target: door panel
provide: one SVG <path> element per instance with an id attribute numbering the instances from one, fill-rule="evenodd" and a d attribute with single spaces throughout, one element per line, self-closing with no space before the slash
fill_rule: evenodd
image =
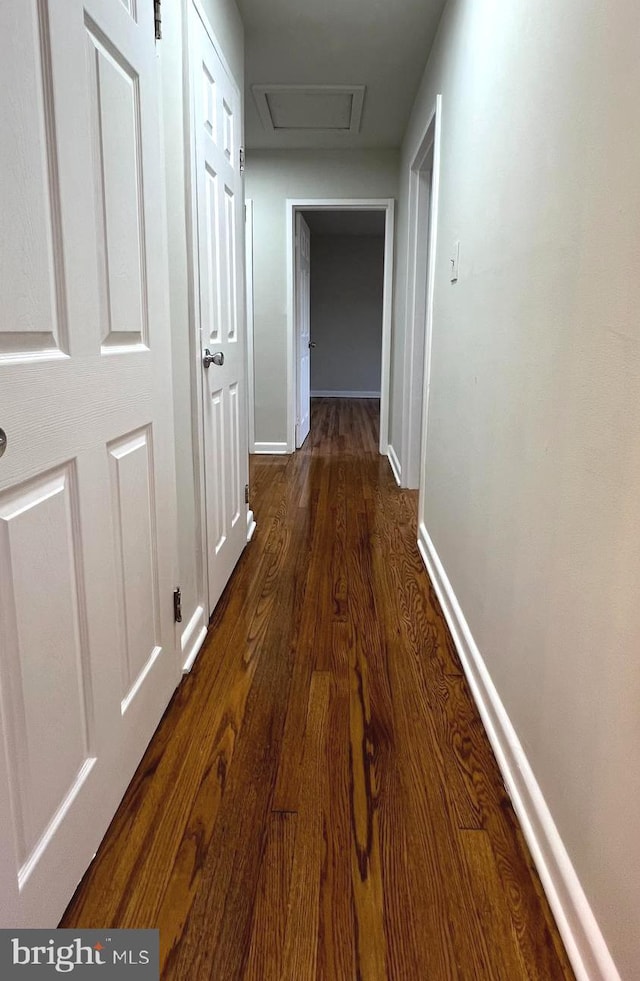
<path id="1" fill-rule="evenodd" d="M 153 5 L 106 0 L 25 0 L 0 5 L 0 72 L 3 139 L 0 143 L 0 421 L 9 443 L 0 463 L 0 813 L 5 832 L 0 843 L 0 926 L 55 926 L 96 849 L 178 680 L 171 598 L 175 571 L 175 506 L 169 336 L 164 291 L 166 265 L 153 15 Z"/>
<path id="2" fill-rule="evenodd" d="M 138 74 L 113 47 L 101 38 L 96 27 L 89 22 L 87 26 L 87 54 L 89 70 L 92 129 L 94 137 L 93 158 L 97 216 L 103 347 L 148 343 L 147 300 L 145 287 L 144 222 L 140 199 L 143 187 L 142 164 L 139 149 L 141 130 Z"/>
<path id="3" fill-rule="evenodd" d="M 59 261 L 62 234 L 60 214 L 59 160 L 54 138 L 53 92 L 51 39 L 47 6 L 31 0 L 20 4 L 4 4 L 0 16 L 4 40 L 0 62 L 0 91 L 4 92 L 3 119 L 8 132 L 17 134 L 14 143 L 5 137 L 0 143 L 0 213 L 5 230 L 11 231 L 12 248 L 2 248 L 0 255 L 0 357 L 24 354 L 60 353 L 66 349 L 67 333 L 64 271 Z M 16 195 L 16 180 L 30 189 L 28 195 Z"/>
<path id="4" fill-rule="evenodd" d="M 3 586 L 1 599 L 6 648 L 3 652 L 2 685 L 8 743 L 6 747 L 19 862 L 23 866 L 89 758 L 93 735 L 89 730 L 91 708 L 83 563 L 77 524 L 77 483 L 74 465 L 67 465 L 43 477 L 37 478 L 0 496 L 0 573 Z"/>
<path id="5" fill-rule="evenodd" d="M 110 445 L 112 515 L 116 561 L 120 586 L 118 608 L 119 648 L 122 653 L 122 668 L 121 709 L 124 714 L 161 649 L 161 627 L 159 619 L 159 597 L 156 556 L 157 552 L 157 538 L 154 507 L 155 483 L 150 428 L 140 433 L 130 434 Z"/>
<path id="6" fill-rule="evenodd" d="M 296 447 L 302 446 L 310 430 L 310 233 L 307 223 L 299 212 L 296 216 L 296 279 L 295 284 L 297 321 L 296 326 L 297 348 L 297 388 L 298 396 L 296 436 Z"/>
<path id="7" fill-rule="evenodd" d="M 244 208 L 243 182 L 239 167 L 241 126 L 239 93 L 227 74 L 195 6 L 190 8 L 190 49 L 192 68 L 194 159 L 196 196 L 197 252 L 196 289 L 202 350 L 221 355 L 222 364 L 203 365 L 203 414 L 209 596 L 209 611 L 213 610 L 245 546 L 247 529 L 244 486 L 248 478 L 248 444 L 247 437 L 243 242 Z"/>

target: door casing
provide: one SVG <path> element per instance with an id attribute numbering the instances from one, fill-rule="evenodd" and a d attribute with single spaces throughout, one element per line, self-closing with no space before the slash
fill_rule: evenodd
<path id="1" fill-rule="evenodd" d="M 403 407 L 400 470 L 396 476 L 402 487 L 423 489 L 421 475 L 422 463 L 426 455 L 427 425 L 433 320 L 433 296 L 434 292 L 440 162 L 441 96 L 437 95 L 425 132 L 410 168 L 408 252 L 406 294 L 406 325 L 403 374 Z M 423 228 L 429 229 L 426 235 L 419 234 Z"/>
<path id="2" fill-rule="evenodd" d="M 303 216 L 299 211 L 296 216 L 296 268 L 294 285 L 296 314 L 295 332 L 296 336 L 296 448 L 302 447 L 309 433 L 310 425 L 310 350 L 311 346 L 310 331 L 310 251 L 311 233 Z"/>
<path id="3" fill-rule="evenodd" d="M 247 360 L 247 408 L 249 453 L 255 453 L 255 377 L 254 354 L 254 287 L 253 264 L 253 200 L 245 197 L 245 264 L 246 286 L 246 338 Z"/>

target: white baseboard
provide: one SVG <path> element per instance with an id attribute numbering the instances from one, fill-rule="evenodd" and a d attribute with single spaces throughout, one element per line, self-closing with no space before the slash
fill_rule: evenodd
<path id="1" fill-rule="evenodd" d="M 425 526 L 421 523 L 419 530 L 418 546 L 447 621 L 467 679 L 504 779 L 578 981 L 620 981 L 620 977 L 593 913 L 525 753 L 473 637 L 446 573 Z"/>
<path id="2" fill-rule="evenodd" d="M 380 398 L 380 391 L 357 391 L 315 390 L 310 393 L 311 397 L 340 398 Z"/>
<path id="3" fill-rule="evenodd" d="M 248 510 L 247 515 L 247 542 L 250 542 L 252 538 L 256 528 L 256 522 L 254 517 L 254 513 L 252 510 Z"/>
<path id="4" fill-rule="evenodd" d="M 289 452 L 287 442 L 256 442 L 254 445 L 254 454 L 286 454 Z"/>
<path id="5" fill-rule="evenodd" d="M 181 636 L 181 647 L 183 667 L 182 668 L 183 673 L 188 673 L 191 669 L 206 637 L 207 631 L 207 623 L 203 606 L 198 606 L 186 626 Z"/>
<path id="6" fill-rule="evenodd" d="M 396 453 L 392 445 L 390 443 L 388 446 L 387 454 L 393 474 L 398 486 L 401 486 L 401 466 Z"/>

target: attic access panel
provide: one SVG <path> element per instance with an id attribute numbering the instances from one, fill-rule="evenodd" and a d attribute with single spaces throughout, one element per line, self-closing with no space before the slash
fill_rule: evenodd
<path id="1" fill-rule="evenodd" d="M 359 133 L 365 90 L 365 86 L 313 85 L 252 85 L 252 92 L 263 126 L 267 132 L 332 132 Z"/>

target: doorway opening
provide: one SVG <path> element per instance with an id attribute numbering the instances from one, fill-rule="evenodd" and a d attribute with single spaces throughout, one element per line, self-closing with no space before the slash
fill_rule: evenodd
<path id="1" fill-rule="evenodd" d="M 309 298 L 310 336 L 308 343 L 310 355 L 309 378 L 311 398 L 357 398 L 380 399 L 384 273 L 385 215 L 382 211 L 311 211 L 299 213 L 298 222 L 305 222 L 310 232 L 312 255 Z M 304 295 L 300 295 L 300 276 L 298 276 L 298 343 L 303 345 Z M 304 411 L 300 412 L 296 440 L 298 447 L 305 432 Z M 298 388 L 301 403 L 305 402 L 306 381 L 298 377 Z M 301 356 L 297 362 L 301 367 L 304 360 Z"/>
<path id="2" fill-rule="evenodd" d="M 404 356 L 403 417 L 401 456 L 402 467 L 393 453 L 389 455 L 397 482 L 403 487 L 423 489 L 422 472 L 426 449 L 432 331 L 440 157 L 441 96 L 438 95 L 426 129 L 410 168 L 409 209 L 409 258 L 407 270 L 406 327 Z"/>
<path id="3" fill-rule="evenodd" d="M 308 431 L 309 401 L 312 394 L 348 397 L 380 397 L 380 454 L 387 455 L 388 437 L 394 222 L 394 201 L 390 199 L 291 200 L 287 201 L 287 252 L 289 257 L 287 282 L 288 328 L 287 451 L 292 452 L 301 445 Z M 334 323 L 327 314 L 328 291 L 327 280 L 336 261 L 335 248 L 353 252 L 356 238 L 374 238 L 378 232 L 380 239 L 380 264 L 382 273 L 381 322 L 377 344 L 372 329 L 370 341 L 365 341 L 365 326 L 342 320 L 342 330 L 360 330 L 359 356 L 354 358 L 353 347 L 338 342 L 335 319 L 349 314 L 346 308 L 339 312 L 335 307 Z M 313 300 L 317 315 L 314 319 L 320 332 L 317 338 L 311 335 L 311 323 L 300 310 L 311 310 L 311 251 L 304 243 L 315 235 L 319 243 L 321 238 L 334 239 L 333 244 L 319 247 L 320 264 L 319 293 Z M 375 262 L 372 266 L 371 298 L 376 297 Z M 349 373 L 343 359 L 348 357 L 359 370 Z M 367 245 L 359 250 L 361 262 L 367 251 Z M 376 246 L 369 245 L 369 252 L 374 253 Z M 351 243 L 337 240 L 354 239 Z M 375 357 L 377 368 L 371 365 Z M 366 378 L 370 387 L 364 387 Z"/>

